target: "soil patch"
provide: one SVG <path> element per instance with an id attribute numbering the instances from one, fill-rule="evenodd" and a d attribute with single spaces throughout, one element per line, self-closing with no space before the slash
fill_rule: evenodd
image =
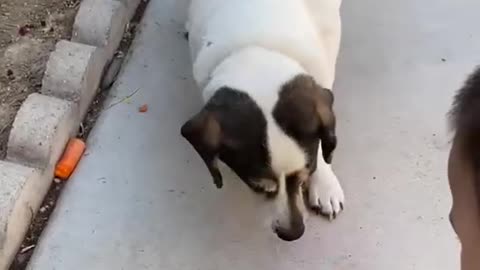
<path id="1" fill-rule="evenodd" d="M 62 39 L 70 39 L 74 20 L 80 0 L 15 0 L 13 1 L 1 1 L 0 6 L 0 159 L 4 159 L 6 152 L 6 146 L 12 123 L 20 106 L 29 94 L 40 91 L 43 76 L 50 52 L 54 50 L 56 42 Z"/>

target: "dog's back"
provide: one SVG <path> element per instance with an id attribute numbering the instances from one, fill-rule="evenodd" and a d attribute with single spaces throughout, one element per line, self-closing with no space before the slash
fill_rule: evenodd
<path id="1" fill-rule="evenodd" d="M 201 87 L 205 86 L 213 69 L 226 57 L 236 51 L 248 46 L 257 46 L 276 51 L 286 55 L 297 61 L 324 86 L 331 89 L 335 74 L 335 65 L 340 39 L 340 33 L 339 0 L 196 0 L 192 0 L 187 25 L 189 35 L 194 75 L 197 82 Z"/>

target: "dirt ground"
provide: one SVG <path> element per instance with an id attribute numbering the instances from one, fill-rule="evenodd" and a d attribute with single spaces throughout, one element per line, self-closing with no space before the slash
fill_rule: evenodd
<path id="1" fill-rule="evenodd" d="M 12 123 L 20 106 L 29 94 L 40 90 L 44 71 L 50 52 L 54 50 L 57 40 L 70 38 L 73 23 L 80 0 L 6 0 L 0 2 L 0 160 L 5 157 L 8 138 Z"/>

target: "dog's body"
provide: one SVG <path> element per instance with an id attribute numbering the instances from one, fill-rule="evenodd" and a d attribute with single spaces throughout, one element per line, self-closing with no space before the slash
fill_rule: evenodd
<path id="1" fill-rule="evenodd" d="M 335 73 L 335 66 L 340 43 L 341 27 L 339 10 L 340 6 L 340 0 L 243 0 L 226 1 L 222 0 L 207 0 L 203 1 L 193 0 L 190 9 L 190 16 L 186 26 L 189 33 L 190 45 L 193 62 L 193 70 L 195 79 L 202 88 L 206 85 L 214 69 L 228 56 L 238 52 L 247 47 L 258 47 L 280 53 L 290 58 L 299 64 L 325 88 L 332 89 Z"/>
<path id="2" fill-rule="evenodd" d="M 222 178 L 216 163 L 219 158 L 231 168 L 254 190 L 274 194 L 282 209 L 281 216 L 275 218 L 274 229 L 281 238 L 287 240 L 297 240 L 304 232 L 304 220 L 302 186 L 306 181 L 310 206 L 331 217 L 340 212 L 343 207 L 344 197 L 343 191 L 330 165 L 332 153 L 336 146 L 335 123 L 332 88 L 335 76 L 336 61 L 340 43 L 341 27 L 339 9 L 342 0 L 192 0 L 187 25 L 195 80 L 203 92 L 205 107 L 182 127 L 182 134 L 195 148 L 205 162 L 219 188 L 222 184 Z"/>

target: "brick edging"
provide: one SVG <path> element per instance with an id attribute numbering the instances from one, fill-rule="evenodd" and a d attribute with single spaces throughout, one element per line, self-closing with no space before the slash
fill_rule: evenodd
<path id="1" fill-rule="evenodd" d="M 75 19 L 71 41 L 62 40 L 58 42 L 48 61 L 40 93 L 30 94 L 22 105 L 14 121 L 7 147 L 7 158 L 0 161 L 0 270 L 7 270 L 21 244 L 35 213 L 37 212 L 52 182 L 54 168 L 69 138 L 75 135 L 99 87 L 103 72 L 110 62 L 122 39 L 126 26 L 134 14 L 141 0 L 83 0 Z"/>

